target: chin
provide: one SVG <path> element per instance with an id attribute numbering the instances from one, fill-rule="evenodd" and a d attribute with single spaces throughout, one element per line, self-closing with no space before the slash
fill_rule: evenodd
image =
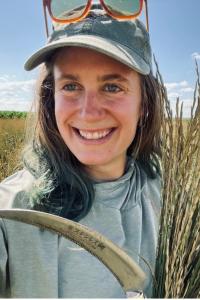
<path id="1" fill-rule="evenodd" d="M 97 159 L 99 160 L 95 159 L 90 159 L 92 158 L 88 159 L 90 158 L 86 159 L 79 159 L 78 157 L 78 159 L 83 165 L 90 166 L 99 165 L 99 166 L 104 164 L 107 162 Z"/>
<path id="2" fill-rule="evenodd" d="M 100 156 L 96 157 L 91 155 L 87 156 L 76 156 L 76 157 L 79 161 L 81 163 L 84 165 L 89 166 L 96 165 L 100 165 L 98 166 L 103 165 L 109 163 L 109 162 L 108 158 L 103 158 L 101 157 L 100 159 Z"/>

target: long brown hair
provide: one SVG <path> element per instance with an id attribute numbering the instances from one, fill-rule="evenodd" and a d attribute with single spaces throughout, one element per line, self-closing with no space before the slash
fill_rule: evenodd
<path id="1" fill-rule="evenodd" d="M 136 134 L 134 139 L 132 143 L 128 149 L 127 154 L 132 156 L 143 165 L 146 171 L 150 177 L 154 177 L 155 172 L 153 171 L 159 172 L 159 159 L 161 156 L 161 142 L 160 135 L 161 127 L 162 105 L 159 92 L 159 84 L 154 76 L 150 73 L 149 75 L 141 75 L 142 106 L 142 113 L 140 119 L 138 123 Z"/>
<path id="2" fill-rule="evenodd" d="M 84 167 L 69 150 L 62 138 L 58 130 L 55 117 L 54 106 L 54 81 L 52 69 L 53 64 L 52 60 L 48 64 L 44 65 L 37 83 L 37 89 L 35 101 L 35 118 L 30 145 L 24 153 L 24 163 L 26 167 L 36 178 L 36 182 L 30 194 L 30 199 L 32 196 L 32 204 L 35 209 L 43 210 L 64 216 L 71 219 L 78 220 L 82 218 L 87 214 L 91 207 L 94 194 L 92 179 L 86 173 Z M 159 169 L 160 145 L 160 132 L 161 122 L 160 111 L 161 107 L 158 90 L 158 85 L 156 79 L 151 74 L 146 76 L 141 75 L 142 105 L 142 115 L 139 121 L 135 137 L 132 143 L 127 150 L 127 155 L 133 157 L 137 163 L 141 165 L 146 171 L 148 176 L 155 177 Z"/>

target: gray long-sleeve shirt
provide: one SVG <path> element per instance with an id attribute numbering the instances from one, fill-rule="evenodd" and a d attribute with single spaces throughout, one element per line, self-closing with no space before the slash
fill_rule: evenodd
<path id="1" fill-rule="evenodd" d="M 124 298 L 125 294 L 116 279 L 105 266 L 89 253 L 72 242 L 49 231 L 15 221 L 0 219 L 0 297 L 25 298 Z M 153 271 L 154 268 L 160 208 L 160 179 L 149 179 L 136 163 L 132 163 L 124 176 L 112 182 L 95 183 L 95 198 L 91 211 L 79 222 L 103 234 L 127 252 L 133 258 L 137 261 L 146 273 L 147 277 L 144 293 L 151 298 L 152 282 L 152 276 L 149 268 L 142 258 L 146 260 Z M 9 177 L 0 184 L 0 209 L 16 207 L 25 208 L 24 192 L 34 179 L 27 170 L 22 170 Z"/>

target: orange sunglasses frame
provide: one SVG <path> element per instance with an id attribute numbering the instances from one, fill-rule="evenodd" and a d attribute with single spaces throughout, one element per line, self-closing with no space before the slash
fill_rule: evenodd
<path id="1" fill-rule="evenodd" d="M 45 23 L 47 35 L 48 38 L 49 34 L 48 29 L 47 16 L 46 9 L 47 9 L 50 16 L 53 21 L 57 23 L 61 23 L 65 24 L 70 23 L 77 22 L 81 20 L 86 17 L 89 13 L 92 6 L 92 4 L 93 0 L 87 0 L 87 3 L 85 8 L 83 12 L 80 17 L 69 19 L 71 20 L 63 20 L 55 18 L 52 13 L 51 8 L 51 0 L 43 0 L 43 8 L 45 19 Z M 99 0 L 99 1 L 101 5 L 107 13 L 109 15 L 115 19 L 124 20 L 133 19 L 140 15 L 142 11 L 144 1 L 145 3 L 146 23 L 147 30 L 149 31 L 148 13 L 147 0 L 139 0 L 140 2 L 140 6 L 139 10 L 136 14 L 128 16 L 120 16 L 116 14 L 114 14 L 111 10 L 110 11 L 106 5 L 105 6 L 104 0 Z"/>

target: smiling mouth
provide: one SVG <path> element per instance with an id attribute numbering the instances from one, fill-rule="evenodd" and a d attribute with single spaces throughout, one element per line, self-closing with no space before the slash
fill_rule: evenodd
<path id="1" fill-rule="evenodd" d="M 115 129 L 116 128 L 112 128 L 101 130 L 96 130 L 98 131 L 92 130 L 94 131 L 88 130 L 83 130 L 75 128 L 73 128 L 75 131 L 79 136 L 80 137 L 85 140 L 102 140 L 109 136 Z"/>

